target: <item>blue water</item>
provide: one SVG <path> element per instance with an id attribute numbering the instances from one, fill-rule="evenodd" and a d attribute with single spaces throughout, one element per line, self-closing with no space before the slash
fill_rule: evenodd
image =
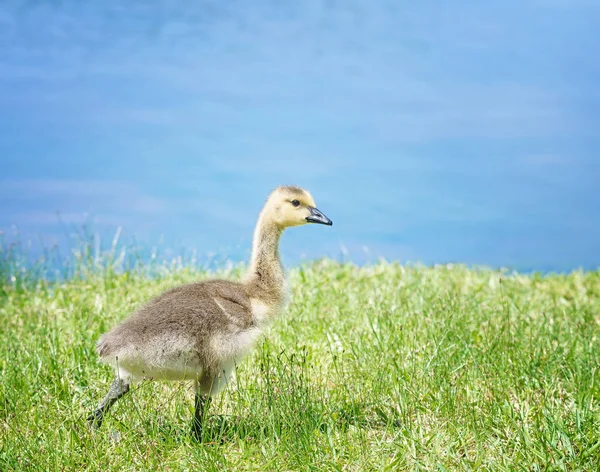
<path id="1" fill-rule="evenodd" d="M 600 265 L 600 162 L 597 151 L 600 147 L 599 37 L 600 7 L 592 2 L 464 2 L 442 5 L 437 2 L 310 2 L 305 5 L 246 0 L 238 2 L 199 2 L 193 6 L 154 6 L 139 2 L 46 2 L 0 6 L 0 226 L 9 242 L 18 237 L 39 254 L 42 247 L 59 246 L 64 254 L 74 247 L 75 235 L 84 223 L 108 245 L 119 227 L 122 242 L 177 253 L 217 254 L 237 261 L 247 258 L 256 217 L 269 191 L 281 183 L 307 187 L 335 226 L 293 228 L 283 238 L 282 251 L 287 264 L 324 255 L 364 263 L 382 258 L 430 264 L 451 262 L 544 271 L 595 269 Z"/>

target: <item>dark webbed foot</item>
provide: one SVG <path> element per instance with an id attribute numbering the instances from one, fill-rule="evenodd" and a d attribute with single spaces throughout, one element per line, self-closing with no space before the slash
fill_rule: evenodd
<path id="1" fill-rule="evenodd" d="M 201 440 L 202 434 L 202 430 L 204 418 L 204 413 L 208 410 L 210 403 L 210 397 L 206 395 L 202 395 L 196 392 L 195 397 L 195 409 L 194 418 L 192 426 L 192 434 L 197 440 Z"/>
<path id="2" fill-rule="evenodd" d="M 92 428 L 99 429 L 102 423 L 104 415 L 117 400 L 126 394 L 129 390 L 129 380 L 125 379 L 116 378 L 111 385 L 108 392 L 96 410 L 87 417 L 87 421 Z"/>
<path id="3" fill-rule="evenodd" d="M 103 414 L 102 410 L 98 409 L 97 409 L 86 418 L 86 420 L 91 428 L 95 429 L 99 429 L 101 427 L 103 420 Z"/>

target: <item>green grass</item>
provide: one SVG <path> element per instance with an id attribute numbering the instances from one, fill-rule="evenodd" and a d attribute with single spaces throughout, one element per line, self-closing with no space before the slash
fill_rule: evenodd
<path id="1" fill-rule="evenodd" d="M 100 432 L 89 431 L 83 420 L 107 390 L 113 373 L 98 362 L 93 348 L 99 335 L 149 298 L 174 285 L 211 275 L 187 269 L 165 270 L 153 279 L 136 270 L 120 274 L 110 270 L 94 270 L 62 282 L 8 280 L 0 283 L 0 470 L 250 470 L 599 470 L 600 455 L 600 272 L 545 276 L 513 275 L 461 267 L 410 268 L 382 263 L 365 267 L 322 261 L 290 271 L 291 304 L 247 359 L 238 366 L 236 378 L 212 405 L 202 444 L 190 437 L 193 397 L 189 384 L 142 383 L 112 408 Z M 237 268 L 224 275 L 237 278 Z"/>

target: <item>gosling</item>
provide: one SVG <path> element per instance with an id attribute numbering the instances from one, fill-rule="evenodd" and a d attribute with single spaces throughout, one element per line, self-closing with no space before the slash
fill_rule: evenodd
<path id="1" fill-rule="evenodd" d="M 316 208 L 315 202 L 308 191 L 294 186 L 280 186 L 272 192 L 260 214 L 253 236 L 251 264 L 241 283 L 225 280 L 209 280 L 177 287 L 169 290 L 148 302 L 123 322 L 101 337 L 96 347 L 102 361 L 114 367 L 116 377 L 99 406 L 87 419 L 92 427 L 100 428 L 104 416 L 115 402 L 129 391 L 131 385 L 142 380 L 193 381 L 195 392 L 195 409 L 192 433 L 198 438 L 201 432 L 203 415 L 212 397 L 224 388 L 237 362 L 249 352 L 263 331 L 282 309 L 286 298 L 286 284 L 284 271 L 279 258 L 279 241 L 284 229 L 309 223 L 332 225 L 332 221 Z"/>

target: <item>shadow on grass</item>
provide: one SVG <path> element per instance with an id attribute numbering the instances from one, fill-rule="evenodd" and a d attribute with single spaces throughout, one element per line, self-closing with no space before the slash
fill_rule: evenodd
<path id="1" fill-rule="evenodd" d="M 210 415 L 205 421 L 199 437 L 195 437 L 192 431 L 192 420 L 185 424 L 180 423 L 176 424 L 167 420 L 160 420 L 148 426 L 156 431 L 156 438 L 165 441 L 185 442 L 191 440 L 199 444 L 210 445 L 219 445 L 236 442 L 242 440 L 251 441 L 279 437 L 287 431 L 299 435 L 301 430 L 319 431 L 323 433 L 334 430 L 346 432 L 350 427 L 372 430 L 373 429 L 398 428 L 402 427 L 402 421 L 398 418 L 391 415 L 387 408 L 353 404 L 348 407 L 343 407 L 317 421 L 309 420 L 304 425 L 292 424 L 284 424 L 277 422 L 260 421 L 258 418 L 226 415 Z"/>
<path id="2" fill-rule="evenodd" d="M 251 441 L 275 436 L 273 428 L 254 419 L 236 416 L 218 415 L 210 415 L 205 421 L 199 436 L 195 435 L 192 429 L 192 421 L 184 423 L 162 419 L 149 422 L 142 426 L 148 436 L 163 443 L 173 443 L 182 444 L 190 442 L 200 445 L 220 445 L 237 442 L 241 440 Z"/>
<path id="3" fill-rule="evenodd" d="M 324 433 L 335 430 L 345 432 L 351 427 L 366 430 L 399 429 L 403 427 L 404 423 L 396 409 L 388 405 L 375 405 L 355 402 L 343 405 L 328 413 L 324 413 L 317 418 L 304 418 L 303 422 L 293 417 L 287 421 L 281 417 L 274 417 L 268 420 L 263 416 L 257 416 L 221 415 L 217 414 L 209 415 L 205 421 L 200 435 L 197 439 L 192 432 L 192 423 L 191 419 L 186 425 L 180 423 L 176 426 L 167 420 L 161 420 L 149 427 L 157 429 L 158 436 L 164 440 L 170 440 L 183 441 L 191 438 L 196 442 L 208 445 L 212 444 L 217 445 L 245 440 L 249 441 L 279 437 L 286 433 L 300 434 L 318 431 Z"/>

